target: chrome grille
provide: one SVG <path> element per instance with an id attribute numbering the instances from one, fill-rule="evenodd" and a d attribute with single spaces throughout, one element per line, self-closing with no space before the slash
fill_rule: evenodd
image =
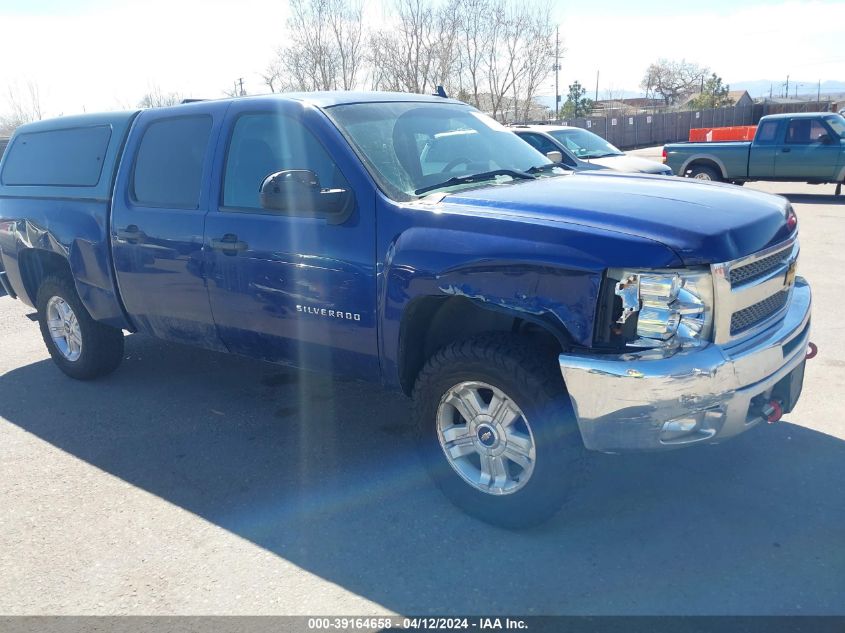
<path id="1" fill-rule="evenodd" d="M 740 342 L 768 327 L 782 316 L 790 300 L 792 288 L 790 269 L 798 259 L 800 249 L 797 235 L 778 245 L 735 260 L 712 265 L 714 288 L 714 343 L 728 345 Z"/>
<path id="2" fill-rule="evenodd" d="M 786 305 L 789 295 L 789 290 L 783 290 L 747 308 L 732 313 L 730 331 L 732 336 L 739 334 L 765 320 L 777 313 Z"/>
<path id="3" fill-rule="evenodd" d="M 736 287 L 756 280 L 762 278 L 781 267 L 789 258 L 792 249 L 785 249 L 781 251 L 768 256 L 745 265 L 739 266 L 730 270 L 729 277 L 732 287 Z"/>

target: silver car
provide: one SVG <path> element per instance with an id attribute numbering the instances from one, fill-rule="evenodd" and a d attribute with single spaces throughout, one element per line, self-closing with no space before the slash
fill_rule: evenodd
<path id="1" fill-rule="evenodd" d="M 628 155 L 597 135 L 578 127 L 551 125 L 513 125 L 510 129 L 536 149 L 547 156 L 549 152 L 561 152 L 563 163 L 577 170 L 602 169 L 663 175 L 672 175 L 672 170 L 667 165 L 643 158 Z"/>

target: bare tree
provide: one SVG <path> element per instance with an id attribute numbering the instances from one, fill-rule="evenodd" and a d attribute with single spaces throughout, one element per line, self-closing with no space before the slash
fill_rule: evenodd
<path id="1" fill-rule="evenodd" d="M 291 14 L 287 22 L 290 44 L 279 49 L 276 56 L 262 75 L 264 82 L 273 92 L 284 90 L 351 90 L 357 85 L 364 61 L 363 7 L 358 0 L 290 0 Z"/>
<path id="2" fill-rule="evenodd" d="M 178 104 L 182 102 L 183 96 L 176 92 L 171 92 L 167 93 L 163 92 L 160 86 L 155 85 L 139 100 L 138 107 L 143 108 L 147 108 L 164 107 Z"/>
<path id="3" fill-rule="evenodd" d="M 515 118 L 529 119 L 536 95 L 541 86 L 551 72 L 551 66 L 549 62 L 554 53 L 554 25 L 551 20 L 549 4 L 545 4 L 534 7 L 529 7 L 521 45 L 518 48 L 520 58 L 517 64 L 519 72 L 514 85 L 515 99 L 523 99 L 523 108 L 521 114 L 518 107 L 518 101 L 515 107 Z"/>
<path id="4" fill-rule="evenodd" d="M 667 106 L 679 103 L 683 99 L 698 91 L 705 77 L 710 69 L 691 62 L 661 59 L 649 66 L 639 86 L 649 93 L 659 95 Z"/>
<path id="5" fill-rule="evenodd" d="M 9 135 L 14 129 L 23 124 L 42 119 L 42 112 L 39 86 L 36 82 L 28 81 L 24 90 L 16 85 L 8 87 L 7 96 L 8 112 L 0 117 L 0 136 Z"/>
<path id="6" fill-rule="evenodd" d="M 435 8 L 425 0 L 395 0 L 393 21 L 388 27 L 375 32 L 370 36 L 369 60 L 373 70 L 372 84 L 374 88 L 419 93 L 432 92 L 439 84 L 451 89 L 455 87 L 453 80 L 456 74 L 458 34 L 457 27 L 459 0 L 447 0 Z"/>
<path id="7" fill-rule="evenodd" d="M 459 36 L 458 52 L 460 57 L 459 65 L 461 72 L 466 78 L 466 88 L 462 88 L 470 98 L 470 102 L 477 108 L 482 108 L 481 97 L 484 88 L 483 65 L 487 51 L 493 46 L 490 17 L 493 9 L 491 0 L 467 0 L 460 5 L 457 25 L 460 31 Z"/>

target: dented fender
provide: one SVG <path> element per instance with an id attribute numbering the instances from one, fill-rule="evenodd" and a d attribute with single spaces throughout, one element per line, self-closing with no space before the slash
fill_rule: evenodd
<path id="1" fill-rule="evenodd" d="M 605 269 L 624 262 L 654 267 L 677 265 L 677 256 L 662 244 L 633 236 L 564 223 L 515 221 L 485 211 L 477 213 L 451 212 L 447 207 L 408 204 L 379 217 L 407 221 L 408 225 L 387 241 L 379 276 L 379 299 L 382 327 L 380 341 L 385 381 L 393 386 L 398 380 L 402 324 L 415 300 L 427 297 L 463 297 L 485 308 L 503 312 L 542 324 L 560 339 L 582 347 L 589 347 L 592 341 L 596 306 Z"/>

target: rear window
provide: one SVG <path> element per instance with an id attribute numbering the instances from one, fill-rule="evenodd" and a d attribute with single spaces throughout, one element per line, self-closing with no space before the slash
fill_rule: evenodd
<path id="1" fill-rule="evenodd" d="M 755 138 L 756 144 L 775 144 L 778 127 L 778 121 L 775 120 L 763 122 L 759 127 Z"/>
<path id="2" fill-rule="evenodd" d="M 203 166 L 212 126 L 212 118 L 206 115 L 166 119 L 152 123 L 145 131 L 136 156 L 132 187 L 134 202 L 145 206 L 196 209 L 199 205 Z"/>
<path id="3" fill-rule="evenodd" d="M 107 125 L 64 129 L 19 134 L 8 149 L 1 180 L 4 185 L 39 186 L 67 186 L 92 187 L 97 185 L 101 176 L 104 160 L 111 136 L 111 127 Z"/>

